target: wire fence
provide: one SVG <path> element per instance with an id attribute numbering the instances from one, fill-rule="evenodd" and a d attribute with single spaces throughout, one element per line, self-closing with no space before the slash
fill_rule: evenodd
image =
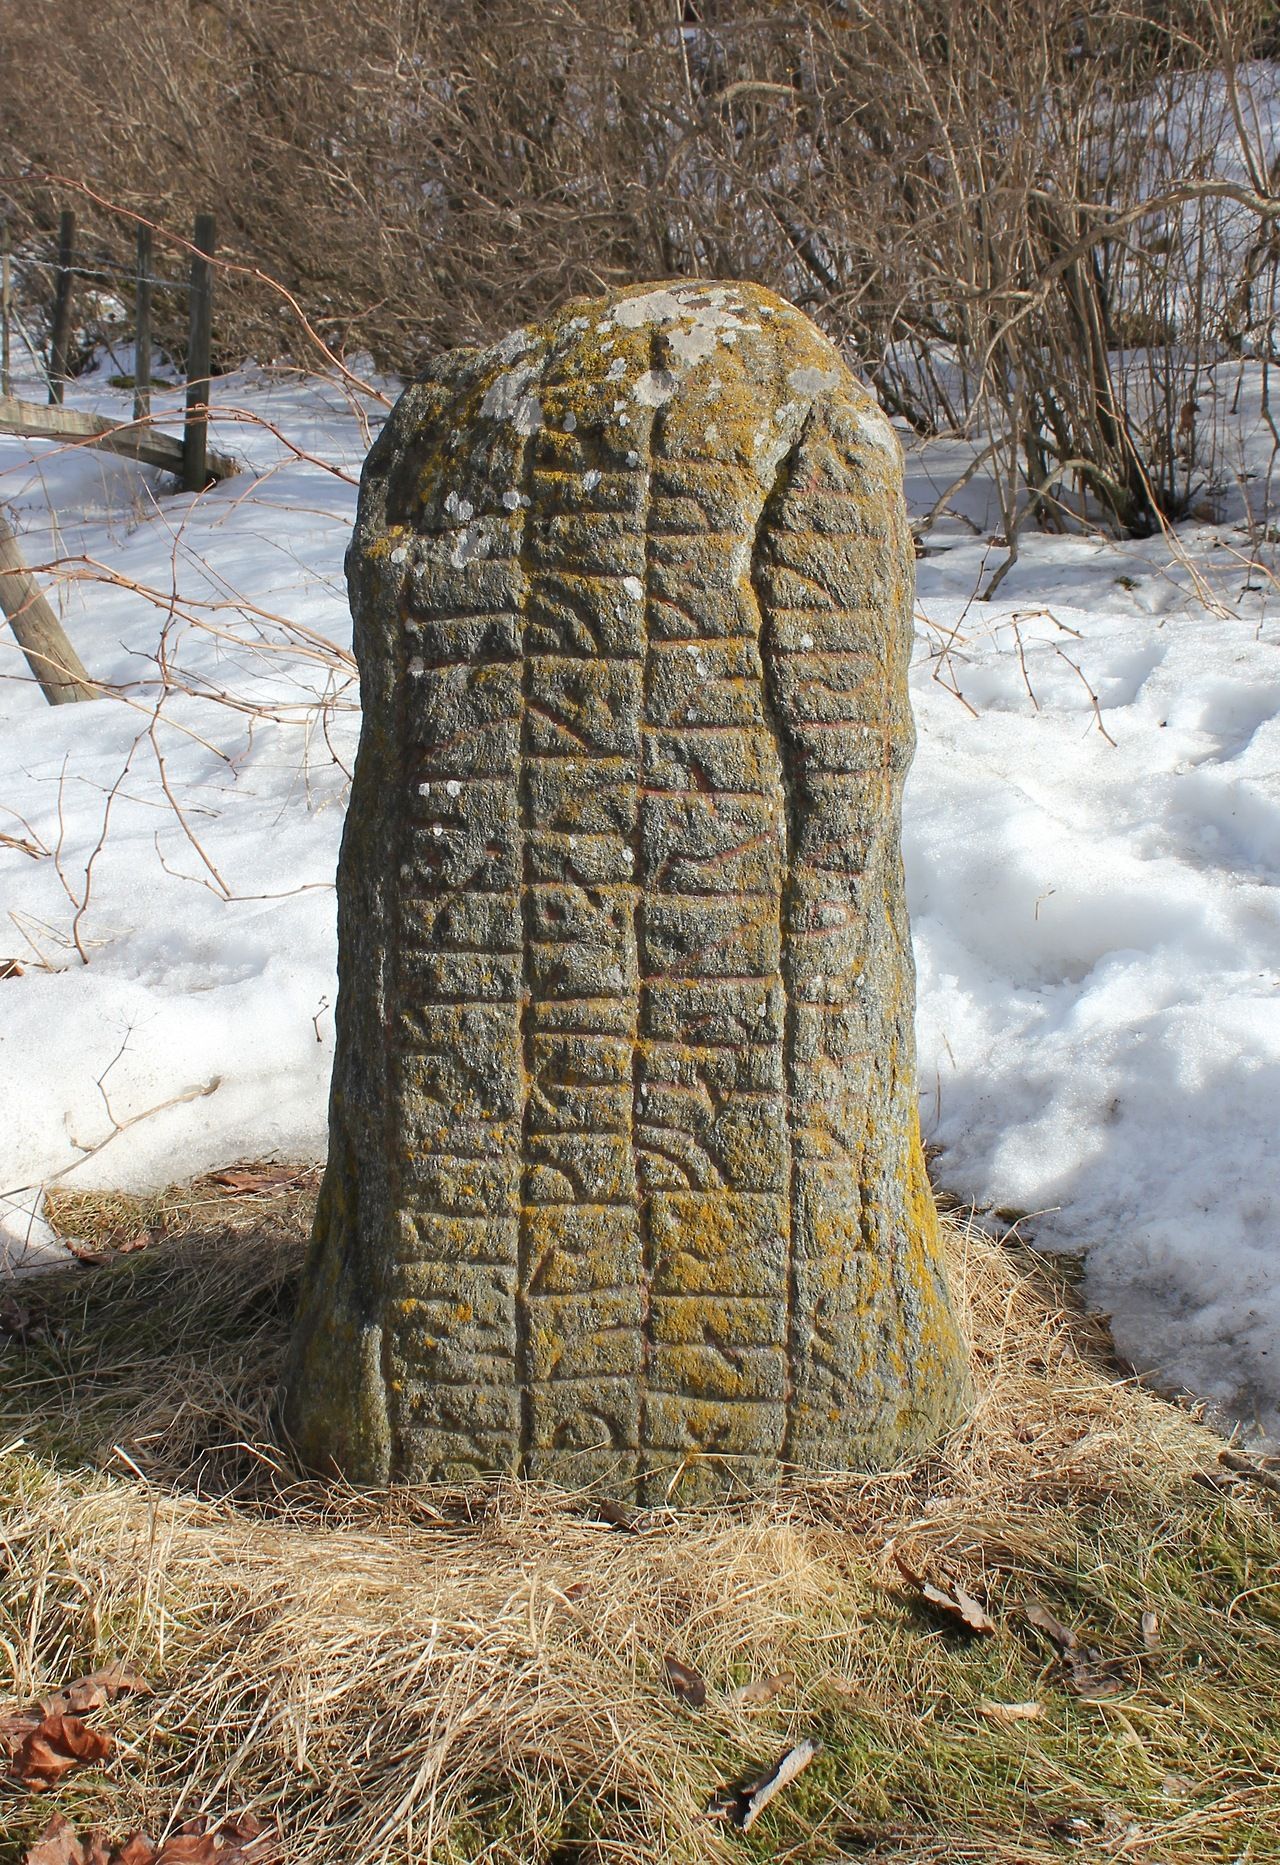
<path id="1" fill-rule="evenodd" d="M 132 263 L 99 250 L 87 255 L 77 252 L 75 212 L 66 208 L 60 214 L 55 253 L 25 246 L 21 255 L 22 269 L 52 275 L 53 295 L 47 346 L 43 357 L 16 313 L 13 288 L 14 257 L 7 225 L 0 226 L 0 397 L 13 396 L 12 352 L 15 332 L 44 375 L 50 405 L 61 405 L 71 372 L 71 347 L 76 281 L 133 285 L 134 420 L 149 418 L 152 380 L 152 301 L 155 290 L 184 293 L 188 302 L 188 336 L 186 356 L 187 421 L 184 436 L 184 480 L 189 490 L 199 490 L 205 482 L 208 392 L 211 373 L 212 307 L 216 226 L 211 213 L 195 215 L 190 272 L 186 279 L 165 277 L 154 270 L 151 226 L 137 224 Z"/>
<path id="2" fill-rule="evenodd" d="M 136 282 L 143 282 L 135 268 L 109 259 L 98 259 L 91 265 L 73 264 L 68 270 L 72 276 L 108 280 L 114 277 L 126 278 Z M 25 267 L 58 274 L 62 269 L 56 259 L 43 258 L 37 255 L 24 255 L 23 262 Z M 186 292 L 190 287 L 190 281 L 151 276 L 144 281 L 153 287 Z"/>

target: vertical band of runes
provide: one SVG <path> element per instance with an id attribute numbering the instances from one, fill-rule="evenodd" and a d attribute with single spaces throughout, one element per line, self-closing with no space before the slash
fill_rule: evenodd
<path id="1" fill-rule="evenodd" d="M 341 880 L 346 950 L 372 959 L 370 997 L 339 1025 L 331 1220 L 317 1247 L 345 1289 L 358 1259 L 379 1265 L 344 1301 L 365 1396 L 369 1466 L 393 1475 L 457 1477 L 498 1470 L 627 1487 L 651 1499 L 765 1480 L 784 1460 L 813 1468 L 847 1465 L 853 1446 L 933 1418 L 956 1347 L 934 1258 L 914 1107 L 912 984 L 898 852 L 898 808 L 912 741 L 905 686 L 912 570 L 896 440 L 816 331 L 788 307 L 751 287 L 677 287 L 634 292 L 444 363 L 400 404 L 367 469 L 352 569 L 366 717 Z M 359 1154 L 382 1145 L 387 1169 L 360 1173 Z"/>
<path id="2" fill-rule="evenodd" d="M 528 1344 L 522 1430 L 524 1467 L 543 1470 L 557 1457 L 575 1459 L 585 1481 L 618 1467 L 634 1477 L 639 1456 L 645 1278 L 630 1118 L 632 1062 L 636 1037 L 636 882 L 632 857 L 638 774 L 644 604 L 633 594 L 641 550 L 635 534 L 641 477 L 634 467 L 605 476 L 568 466 L 571 432 L 556 420 L 570 413 L 571 384 L 551 381 L 544 396 L 546 423 L 532 449 L 527 493 L 534 514 L 558 511 L 565 519 L 527 528 L 522 799 L 524 842 L 526 1091 L 520 1306 Z M 607 511 L 603 498 L 622 502 L 629 518 L 625 536 L 603 542 L 593 534 Z"/>

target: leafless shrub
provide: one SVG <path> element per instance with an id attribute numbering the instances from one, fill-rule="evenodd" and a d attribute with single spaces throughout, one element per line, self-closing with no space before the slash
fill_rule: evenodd
<path id="1" fill-rule="evenodd" d="M 1139 533 L 1186 512 L 1223 471 L 1210 371 L 1227 356 L 1273 346 L 1279 249 L 1276 165 L 1250 59 L 1276 50 L 1269 0 L 878 0 L 697 0 L 494 0 L 464 5 L 451 0 L 183 0 L 163 9 L 104 0 L 93 11 L 55 0 L 39 10 L 5 7 L 11 74 L 0 100 L 0 164 L 27 215 L 47 222 L 68 178 L 93 176 L 112 199 L 180 226 L 195 206 L 214 207 L 230 254 L 284 282 L 328 343 L 405 370 L 441 346 L 490 336 L 575 294 L 651 275 L 746 276 L 780 288 L 854 349 L 888 405 L 921 429 L 983 427 L 997 436 L 1007 538 L 1028 520 L 1065 524 L 1081 514 Z M 251 271 L 220 296 L 220 340 L 226 354 L 292 349 L 298 332 L 283 300 Z M 52 87 L 62 108 L 38 107 Z"/>

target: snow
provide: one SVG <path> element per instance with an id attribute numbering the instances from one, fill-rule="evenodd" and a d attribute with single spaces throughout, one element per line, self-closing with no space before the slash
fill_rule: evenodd
<path id="1" fill-rule="evenodd" d="M 38 1273 L 47 1269 L 65 1267 L 75 1262 L 74 1255 L 58 1237 L 42 1213 L 42 1188 L 34 1187 L 12 1195 L 0 1192 L 0 1276 L 9 1277 Z"/>
<path id="2" fill-rule="evenodd" d="M 0 845 L 0 957 L 18 960 L 24 976 L 6 981 L 0 1030 L 0 1190 L 37 1183 L 138 1186 L 186 1177 L 234 1158 L 322 1155 L 334 1000 L 333 873 L 358 725 L 342 567 L 365 439 L 344 398 L 323 387 L 249 375 L 221 385 L 221 400 L 264 415 L 300 447 L 344 471 L 344 479 L 290 456 L 266 428 L 220 420 L 213 441 L 257 468 L 195 499 L 171 493 L 172 481 L 120 461 L 0 441 L 0 489 L 33 567 L 57 553 L 82 579 L 63 586 L 66 625 L 97 676 L 122 684 L 130 703 L 45 708 L 8 636 L 0 637 L 0 830 L 19 846 Z M 335 640 L 332 651 L 269 621 L 271 614 Z M 104 411 L 124 400 L 88 385 L 78 399 Z M 163 625 L 170 687 L 164 695 L 155 658 Z"/>
<path id="3" fill-rule="evenodd" d="M 1280 591 L 1251 562 L 1253 539 L 1241 497 L 1225 495 L 1209 521 L 1142 543 L 1027 533 L 994 601 L 977 599 L 1002 559 L 990 486 L 978 473 L 929 531 L 920 565 L 914 691 L 920 747 L 907 794 L 905 849 L 918 964 L 921 1110 L 938 1184 L 1042 1247 L 1086 1252 L 1088 1298 L 1110 1312 L 1119 1349 L 1170 1387 L 1191 1389 L 1250 1426 L 1280 1431 L 1280 1214 L 1273 1140 L 1280 1075 Z M 60 601 L 82 659 L 129 701 L 47 709 L 6 633 L 0 641 L 0 952 L 23 969 L 0 983 L 0 1191 L 8 1194 L 0 1252 L 40 1241 L 38 1194 L 43 1185 L 150 1187 L 246 1158 L 322 1155 L 335 994 L 332 880 L 358 723 L 342 568 L 368 426 L 382 411 L 331 383 L 249 369 L 217 383 L 213 442 L 252 469 L 194 500 L 130 463 L 0 438 L 0 494 L 33 565 L 61 558 Z M 1218 385 L 1224 408 L 1239 389 L 1235 431 L 1243 494 L 1269 464 L 1254 364 Z M 942 440 L 910 454 L 909 498 L 922 515 L 975 454 L 972 444 Z M 127 401 L 97 376 L 75 385 L 76 404 L 121 413 Z"/>
<path id="4" fill-rule="evenodd" d="M 1020 658 L 1012 622 L 987 622 L 957 680 L 977 719 L 933 681 L 916 681 L 921 750 L 906 802 L 906 852 L 919 972 L 922 1111 L 941 1181 L 980 1203 L 1037 1216 L 1023 1229 L 1042 1247 L 1087 1248 L 1091 1299 L 1111 1312 L 1120 1351 L 1244 1417 L 1280 1396 L 1280 1300 L 1274 1272 L 1280 1213 L 1273 1138 L 1280 1086 L 1280 702 L 1276 628 L 1186 613 L 1149 620 L 1054 602 L 1051 611 L 1019 622 Z M 925 599 L 934 622 L 954 623 L 960 602 Z M 1045 588 L 1056 552 L 1049 547 L 1025 574 Z M 1083 680 L 1099 695 L 1095 716 Z"/>

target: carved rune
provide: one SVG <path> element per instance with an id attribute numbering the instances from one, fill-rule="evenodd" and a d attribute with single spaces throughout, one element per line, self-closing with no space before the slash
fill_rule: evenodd
<path id="1" fill-rule="evenodd" d="M 786 1465 L 825 1470 L 883 1461 L 944 1429 L 964 1395 L 961 1354 L 942 1282 L 915 1107 L 912 969 L 899 854 L 900 795 L 913 741 L 906 687 L 913 563 L 894 431 L 817 330 L 787 304 L 755 286 L 677 284 L 640 287 L 566 311 L 495 346 L 447 356 L 404 395 L 368 460 L 349 567 L 366 716 L 339 879 L 341 997 L 329 1164 L 289 1379 L 286 1421 L 305 1458 L 375 1482 L 515 1471 L 657 1499 L 762 1482 Z"/>

